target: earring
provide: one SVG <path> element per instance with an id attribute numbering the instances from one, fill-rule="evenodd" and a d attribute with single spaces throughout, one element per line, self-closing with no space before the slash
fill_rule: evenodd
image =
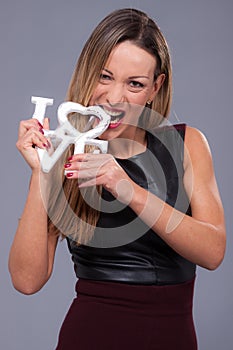
<path id="1" fill-rule="evenodd" d="M 146 104 L 149 105 L 152 103 L 151 99 L 150 101 L 149 99 Z"/>

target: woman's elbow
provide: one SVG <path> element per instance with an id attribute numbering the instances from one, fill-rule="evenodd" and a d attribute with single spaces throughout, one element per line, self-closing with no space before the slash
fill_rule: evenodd
<path id="1" fill-rule="evenodd" d="M 212 271 L 216 270 L 221 264 L 223 260 L 224 256 L 224 255 L 222 256 L 217 257 L 219 256 L 217 256 L 211 259 L 204 267 L 209 270 Z"/>
<path id="2" fill-rule="evenodd" d="M 26 295 L 31 295 L 36 293 L 42 289 L 42 288 L 46 283 L 49 278 L 50 277 L 39 278 L 37 277 L 36 279 L 32 277 L 28 276 L 23 276 L 21 273 L 20 275 L 11 273 L 11 271 L 10 270 L 10 274 L 13 287 L 19 292 Z"/>
<path id="3" fill-rule="evenodd" d="M 226 245 L 226 239 L 225 232 L 223 232 L 222 234 L 221 232 L 221 237 L 218 243 L 216 248 L 214 249 L 213 250 L 206 264 L 205 268 L 211 271 L 213 271 L 217 269 L 221 264 L 223 260 L 225 255 Z"/>
<path id="4" fill-rule="evenodd" d="M 15 289 L 16 290 L 21 293 L 25 295 L 32 295 L 36 293 L 41 289 L 37 288 L 36 288 L 32 286 L 23 285 L 25 286 L 23 286 L 19 284 L 12 282 L 13 285 Z"/>
<path id="5" fill-rule="evenodd" d="M 25 295 L 32 295 L 36 293 L 42 288 L 44 284 L 40 284 L 40 285 L 37 283 L 31 283 L 27 281 L 19 281 L 16 279 L 12 278 L 12 284 L 15 289 L 16 290 L 21 293 Z"/>

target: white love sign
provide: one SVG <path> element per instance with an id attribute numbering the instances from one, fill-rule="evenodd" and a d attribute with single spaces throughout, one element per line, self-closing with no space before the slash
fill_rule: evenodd
<path id="1" fill-rule="evenodd" d="M 107 153 L 107 141 L 95 139 L 99 136 L 107 129 L 110 122 L 110 117 L 100 106 L 91 106 L 85 107 L 80 104 L 73 102 L 64 102 L 59 106 L 57 111 L 58 125 L 57 129 L 53 130 L 43 130 L 46 137 L 50 138 L 52 143 L 58 145 L 53 153 L 51 154 L 45 149 L 38 149 L 38 154 L 40 159 L 42 171 L 48 173 L 52 168 L 64 152 L 71 144 L 75 144 L 74 154 L 83 153 L 84 151 L 85 145 L 92 145 L 98 147 L 102 153 Z M 72 112 L 78 113 L 77 118 L 84 116 L 90 116 L 88 124 L 91 124 L 91 122 L 95 117 L 99 119 L 98 125 L 85 132 L 80 132 L 71 125 L 67 117 L 69 113 L 74 113 Z M 35 110 L 32 117 L 38 120 L 42 125 L 44 120 L 47 106 L 53 105 L 53 99 L 32 96 L 31 102 L 35 104 Z"/>

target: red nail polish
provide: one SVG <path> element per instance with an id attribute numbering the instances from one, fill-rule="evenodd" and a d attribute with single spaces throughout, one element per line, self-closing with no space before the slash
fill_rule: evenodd
<path id="1" fill-rule="evenodd" d="M 39 130 L 44 136 L 44 132 L 42 128 Z"/>
<path id="2" fill-rule="evenodd" d="M 41 126 L 39 127 L 43 129 L 43 125 L 38 121 L 38 125 Z"/>
<path id="3" fill-rule="evenodd" d="M 46 148 L 48 148 L 47 144 L 43 143 L 43 146 Z"/>
<path id="4" fill-rule="evenodd" d="M 73 176 L 73 175 L 72 171 L 71 173 L 67 173 L 66 175 L 68 178 Z"/>
<path id="5" fill-rule="evenodd" d="M 71 163 L 66 163 L 68 164 L 64 164 L 66 165 L 63 167 L 68 168 L 71 166 Z"/>
<path id="6" fill-rule="evenodd" d="M 74 158 L 72 156 L 67 159 L 69 161 L 70 161 Z"/>

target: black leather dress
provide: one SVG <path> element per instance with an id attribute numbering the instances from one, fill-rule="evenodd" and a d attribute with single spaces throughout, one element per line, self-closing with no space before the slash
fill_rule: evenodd
<path id="1" fill-rule="evenodd" d="M 103 200 L 100 217 L 92 241 L 87 245 L 80 245 L 68 238 L 68 246 L 71 253 L 77 277 L 90 280 L 121 282 L 131 284 L 154 285 L 165 285 L 182 283 L 191 280 L 195 275 L 196 266 L 178 254 L 169 246 L 152 230 L 136 216 L 132 209 L 119 202 L 104 188 L 102 195 Z M 165 201 L 173 207 L 186 214 L 191 216 L 191 211 L 186 193 L 183 184 L 183 162 L 185 127 L 184 123 L 180 125 L 161 127 L 153 131 L 153 133 L 147 132 L 147 151 L 127 159 L 116 159 L 120 165 L 135 182 Z"/>

